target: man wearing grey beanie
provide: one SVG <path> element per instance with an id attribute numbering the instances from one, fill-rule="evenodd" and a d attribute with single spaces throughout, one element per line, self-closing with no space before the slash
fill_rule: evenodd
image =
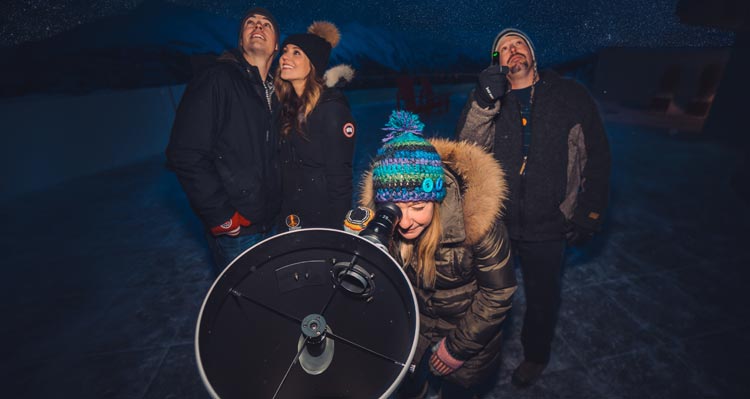
<path id="1" fill-rule="evenodd" d="M 525 360 L 514 370 L 512 384 L 522 387 L 531 385 L 540 377 L 550 358 L 560 300 L 561 276 L 566 245 L 582 245 L 600 229 L 608 200 L 610 165 L 611 161 L 608 140 L 596 104 L 584 86 L 573 80 L 562 78 L 555 71 L 537 71 L 537 54 L 530 37 L 520 30 L 511 28 L 501 31 L 492 43 L 493 63 L 479 74 L 477 87 L 470 95 L 457 127 L 457 135 L 461 139 L 479 144 L 492 153 L 505 169 L 510 192 L 503 217 L 511 239 L 511 247 L 522 272 L 527 306 L 521 336 Z"/>
<path id="2" fill-rule="evenodd" d="M 245 250 L 269 235 L 279 211 L 280 183 L 275 122 L 278 108 L 270 68 L 278 49 L 280 33 L 276 20 L 266 8 L 254 7 L 245 14 L 239 26 L 237 48 L 225 51 L 213 65 L 197 74 L 187 86 L 176 114 L 166 154 L 168 167 L 175 173 L 189 200 L 191 207 L 203 223 L 216 268 L 220 271 Z"/>

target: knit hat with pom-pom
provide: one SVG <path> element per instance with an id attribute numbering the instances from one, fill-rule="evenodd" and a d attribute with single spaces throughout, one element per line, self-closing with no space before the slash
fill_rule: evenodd
<path id="1" fill-rule="evenodd" d="M 290 35 L 283 41 L 282 48 L 289 44 L 298 45 L 310 60 L 316 71 L 317 77 L 322 77 L 328 65 L 331 50 L 339 43 L 340 37 L 339 31 L 334 24 L 326 21 L 316 21 L 308 27 L 307 33 L 299 33 Z"/>
<path id="2" fill-rule="evenodd" d="M 374 159 L 372 177 L 375 194 L 375 202 L 403 202 L 440 201 L 445 197 L 444 176 L 442 161 L 438 153 L 431 143 L 422 136 L 422 131 L 424 124 L 420 122 L 418 116 L 406 111 L 393 111 L 388 122 L 383 130 L 389 131 Z"/>

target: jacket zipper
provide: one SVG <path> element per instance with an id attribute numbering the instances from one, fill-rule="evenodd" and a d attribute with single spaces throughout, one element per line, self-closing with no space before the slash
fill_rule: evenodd
<path id="1" fill-rule="evenodd" d="M 525 199 L 525 184 L 528 159 L 531 152 L 533 137 L 533 133 L 530 131 L 530 137 L 526 137 L 525 129 L 527 129 L 527 123 L 531 122 L 533 116 L 534 84 L 532 86 L 529 103 L 528 121 L 521 112 L 521 127 L 522 143 L 528 140 L 529 142 L 524 144 L 527 146 L 523 150 L 524 153 L 521 166 L 519 172 L 520 177 L 519 188 L 519 225 L 519 239 L 523 240 L 525 227 L 524 219 Z M 519 112 L 522 110 L 519 102 Z"/>
<path id="2" fill-rule="evenodd" d="M 519 172 L 520 177 L 519 188 L 519 207 L 518 211 L 519 219 L 519 239 L 523 241 L 524 223 L 525 194 L 525 187 L 527 156 L 524 156 L 522 165 Z"/>
<path id="3" fill-rule="evenodd" d="M 274 92 L 273 82 L 261 81 L 261 85 L 263 88 L 263 93 L 265 98 L 269 113 L 273 117 L 272 101 L 272 97 Z M 246 67 L 245 70 L 247 74 L 251 81 L 255 79 L 251 70 L 251 69 Z M 267 128 L 265 136 L 266 142 L 269 143 L 270 141 L 270 128 Z"/>

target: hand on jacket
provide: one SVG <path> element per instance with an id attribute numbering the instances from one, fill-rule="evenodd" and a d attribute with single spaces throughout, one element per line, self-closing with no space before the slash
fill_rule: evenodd
<path id="1" fill-rule="evenodd" d="M 568 221 L 566 227 L 565 237 L 569 246 L 581 246 L 587 243 L 594 235 L 595 231 L 571 221 Z"/>
<path id="2" fill-rule="evenodd" d="M 453 357 L 448 351 L 445 344 L 446 339 L 444 338 L 432 347 L 433 352 L 430 358 L 429 363 L 430 371 L 437 376 L 445 376 L 455 371 L 461 367 L 464 362 Z"/>
<path id="3" fill-rule="evenodd" d="M 493 65 L 480 72 L 478 79 L 478 84 L 475 91 L 475 100 L 477 101 L 478 105 L 484 108 L 489 108 L 498 100 L 503 97 L 508 87 L 508 82 L 506 76 L 507 67 L 503 67 L 499 65 Z"/>
<path id="4" fill-rule="evenodd" d="M 236 211 L 230 219 L 220 225 L 211 228 L 210 231 L 213 236 L 228 235 L 233 237 L 239 235 L 240 227 L 248 227 L 252 223 Z"/>

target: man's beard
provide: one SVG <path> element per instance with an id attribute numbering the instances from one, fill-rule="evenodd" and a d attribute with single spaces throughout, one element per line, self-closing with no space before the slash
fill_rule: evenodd
<path id="1" fill-rule="evenodd" d="M 514 64 L 510 67 L 510 71 L 511 73 L 515 73 L 519 72 L 523 70 L 528 70 L 530 67 L 529 62 L 525 59 L 522 61 Z"/>

